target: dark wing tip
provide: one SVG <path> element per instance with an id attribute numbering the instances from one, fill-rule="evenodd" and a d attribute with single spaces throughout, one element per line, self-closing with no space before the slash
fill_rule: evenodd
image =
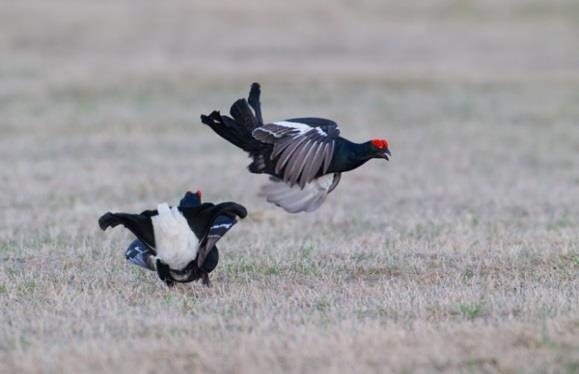
<path id="1" fill-rule="evenodd" d="M 224 210 L 222 214 L 228 215 L 231 216 L 237 216 L 242 219 L 246 217 L 248 213 L 246 208 L 243 206 L 237 203 L 233 202 L 229 202 L 220 204 L 219 205 L 223 207 Z"/>
<path id="2" fill-rule="evenodd" d="M 247 215 L 248 214 L 247 209 L 243 206 L 239 205 L 238 216 L 242 219 L 244 219 Z"/>

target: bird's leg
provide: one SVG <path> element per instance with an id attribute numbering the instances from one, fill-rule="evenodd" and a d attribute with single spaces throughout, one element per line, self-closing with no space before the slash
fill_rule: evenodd
<path id="1" fill-rule="evenodd" d="M 209 278 L 209 274 L 205 272 L 203 272 L 202 275 L 202 282 L 205 286 L 210 287 L 211 287 L 211 282 Z"/>
<path id="2" fill-rule="evenodd" d="M 170 275 L 170 273 L 169 266 L 165 264 L 158 259 L 157 258 L 156 265 L 156 269 L 159 277 L 162 281 L 166 283 L 168 287 L 173 287 L 175 282 L 174 281 Z"/>

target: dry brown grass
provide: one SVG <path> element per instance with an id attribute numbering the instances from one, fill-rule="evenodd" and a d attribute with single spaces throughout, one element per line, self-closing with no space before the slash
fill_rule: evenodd
<path id="1" fill-rule="evenodd" d="M 579 366 L 579 9 L 575 1 L 464 1 L 256 2 L 136 2 L 124 1 L 83 3 L 71 1 L 0 2 L 0 372 L 355 372 L 578 372 Z M 252 80 L 261 80 L 266 119 L 312 114 L 337 119 L 346 137 L 359 140 L 385 136 L 392 142 L 393 162 L 374 161 L 347 175 L 322 209 L 311 215 L 290 216 L 254 196 L 263 178 L 247 174 L 245 157 L 199 124 L 198 114 L 226 106 L 246 92 Z M 134 211 L 176 200 L 188 189 L 203 188 L 207 200 L 236 200 L 248 206 L 251 214 L 222 241 L 222 261 L 213 276 L 214 288 L 207 289 L 196 283 L 167 290 L 155 276 L 124 263 L 123 252 L 131 236 L 122 230 L 100 233 L 95 220 L 106 210 Z"/>

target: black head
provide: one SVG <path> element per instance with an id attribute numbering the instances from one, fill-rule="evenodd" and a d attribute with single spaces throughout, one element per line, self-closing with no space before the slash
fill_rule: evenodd
<path id="1" fill-rule="evenodd" d="M 374 139 L 369 142 L 371 158 L 382 158 L 389 161 L 391 157 L 391 153 L 389 149 L 389 142 L 385 139 Z"/>
<path id="2" fill-rule="evenodd" d="M 202 194 L 200 190 L 199 190 L 194 193 L 190 192 L 191 191 L 186 192 L 185 196 L 182 198 L 179 204 L 179 207 L 183 208 L 188 207 L 196 207 L 202 204 L 201 203 Z"/>

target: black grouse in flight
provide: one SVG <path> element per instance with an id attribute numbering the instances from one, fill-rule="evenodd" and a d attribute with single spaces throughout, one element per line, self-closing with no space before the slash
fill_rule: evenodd
<path id="1" fill-rule="evenodd" d="M 178 206 L 171 207 L 165 203 L 158 205 L 157 210 L 148 210 L 139 214 L 119 213 L 106 213 L 99 220 L 99 225 L 102 230 L 122 224 L 137 237 L 130 245 L 125 254 L 128 261 L 134 264 L 158 273 L 159 278 L 169 286 L 173 286 L 175 282 L 185 283 L 201 279 L 206 286 L 210 285 L 208 274 L 217 266 L 219 255 L 216 243 L 237 221 L 237 217 L 244 218 L 247 214 L 246 208 L 236 203 L 228 202 L 215 205 L 211 203 L 201 203 L 201 192 L 195 193 L 187 192 Z"/>
<path id="2" fill-rule="evenodd" d="M 253 160 L 248 168 L 251 173 L 263 173 L 271 175 L 270 182 L 262 187 L 261 193 L 269 201 L 291 213 L 315 211 L 325 200 L 328 194 L 334 190 L 339 182 L 342 173 L 357 168 L 372 158 L 390 159 L 391 155 L 388 142 L 384 139 L 376 139 L 361 143 L 354 143 L 340 136 L 340 132 L 336 123 L 327 119 L 310 117 L 289 119 L 283 121 L 263 123 L 260 101 L 260 87 L 258 83 L 252 83 L 248 99 L 239 99 L 231 107 L 229 116 L 221 115 L 219 111 L 213 111 L 210 115 L 201 115 L 201 121 L 212 128 L 217 134 L 248 153 Z"/>

